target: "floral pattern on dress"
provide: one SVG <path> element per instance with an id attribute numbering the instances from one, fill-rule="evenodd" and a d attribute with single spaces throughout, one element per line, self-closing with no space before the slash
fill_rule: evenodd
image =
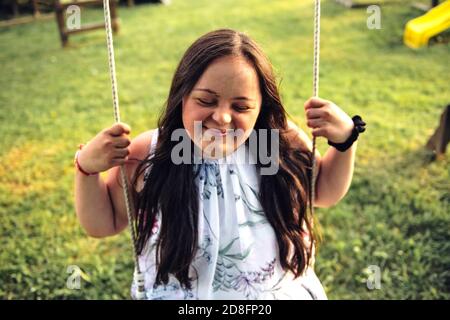
<path id="1" fill-rule="evenodd" d="M 223 198 L 224 196 L 223 191 L 223 187 L 220 175 L 220 171 L 217 163 L 203 162 L 205 163 L 194 165 L 194 170 L 195 172 L 199 171 L 199 179 L 201 184 L 202 182 L 205 186 L 204 192 L 201 195 L 201 199 L 209 200 L 211 196 L 211 189 L 216 188 L 217 195 Z"/>
<path id="2" fill-rule="evenodd" d="M 219 256 L 216 267 L 213 284 L 212 285 L 214 291 L 222 290 L 226 291 L 233 290 L 243 293 L 246 299 L 257 299 L 260 291 L 265 289 L 260 287 L 274 274 L 274 266 L 277 258 L 275 258 L 259 268 L 258 270 L 246 271 L 241 270 L 238 262 L 244 262 L 250 253 L 251 247 L 247 248 L 243 253 L 230 253 L 231 249 L 237 238 L 235 238 L 224 248 L 219 251 Z"/>
<path id="3" fill-rule="evenodd" d="M 144 270 L 147 299 L 297 299 L 326 298 L 325 293 L 313 270 L 296 279 L 281 268 L 275 232 L 268 221 L 259 199 L 259 181 L 256 165 L 232 163 L 220 163 L 216 160 L 208 160 L 193 166 L 195 181 L 199 189 L 199 210 L 198 244 L 194 259 L 190 266 L 189 275 L 192 280 L 190 289 L 182 287 L 177 279 L 171 274 L 167 284 L 154 285 L 157 271 L 156 260 L 156 245 L 162 220 L 159 212 L 154 223 L 148 245 L 139 258 Z M 156 144 L 156 137 L 152 142 L 152 149 Z M 132 294 L 136 290 L 133 283 Z"/>

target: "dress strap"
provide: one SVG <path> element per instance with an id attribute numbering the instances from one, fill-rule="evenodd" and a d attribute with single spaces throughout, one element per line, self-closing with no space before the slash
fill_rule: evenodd
<path id="1" fill-rule="evenodd" d="M 150 153 L 154 152 L 155 150 L 158 138 L 159 128 L 157 128 L 153 131 L 152 138 L 150 148 Z"/>
<path id="2" fill-rule="evenodd" d="M 158 128 L 157 128 L 153 131 L 151 143 L 149 149 L 149 154 L 153 157 L 155 152 L 157 143 L 158 135 Z M 151 166 L 149 166 L 145 169 L 144 173 L 144 177 L 143 175 L 144 184 L 147 179 L 151 169 Z"/>

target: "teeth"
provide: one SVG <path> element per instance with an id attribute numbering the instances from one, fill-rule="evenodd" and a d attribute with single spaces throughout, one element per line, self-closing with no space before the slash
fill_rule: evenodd
<path id="1" fill-rule="evenodd" d="M 224 133 L 221 132 L 223 131 L 216 129 L 209 129 L 212 134 L 216 136 L 221 136 L 226 134 L 226 132 Z"/>
<path id="2" fill-rule="evenodd" d="M 221 130 L 213 128 L 210 128 L 204 127 L 205 131 L 206 129 L 208 133 L 214 136 L 225 136 L 227 133 L 227 131 L 223 132 Z"/>

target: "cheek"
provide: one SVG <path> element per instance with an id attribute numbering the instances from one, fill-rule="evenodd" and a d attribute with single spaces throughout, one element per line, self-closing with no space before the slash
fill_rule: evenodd
<path id="1" fill-rule="evenodd" d="M 254 128 L 257 118 L 257 113 L 253 114 L 242 114 L 234 118 L 234 122 L 236 129 L 242 130 L 243 131 L 243 135 L 238 137 L 237 142 L 237 147 L 246 141 L 252 133 L 252 131 Z"/>
<path id="2" fill-rule="evenodd" d="M 192 141 L 197 144 L 197 146 L 201 147 L 200 142 L 195 141 L 194 130 L 194 125 L 196 121 L 200 121 L 204 122 L 208 118 L 209 114 L 208 110 L 203 108 L 198 107 L 196 104 L 188 101 L 186 104 L 183 104 L 182 113 L 182 117 L 183 125 L 188 135 Z"/>
<path id="3" fill-rule="evenodd" d="M 235 129 L 248 130 L 251 128 L 251 122 L 247 121 L 249 120 L 245 118 L 247 117 L 238 117 L 240 116 L 236 117 L 233 120 L 235 127 Z"/>
<path id="4" fill-rule="evenodd" d="M 187 102 L 187 103 L 183 105 L 182 112 L 182 116 L 184 127 L 188 130 L 193 130 L 194 125 L 194 121 L 202 121 L 207 116 L 204 111 L 199 108 L 194 104 L 191 102 Z"/>
<path id="5" fill-rule="evenodd" d="M 250 131 L 254 128 L 258 115 L 258 113 L 253 113 L 251 114 L 243 114 L 236 117 L 234 121 L 237 128 L 247 131 L 250 130 Z"/>

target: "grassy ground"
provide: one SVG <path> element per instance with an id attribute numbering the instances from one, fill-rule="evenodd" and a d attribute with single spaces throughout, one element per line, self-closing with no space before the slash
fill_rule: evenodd
<path id="1" fill-rule="evenodd" d="M 382 30 L 369 30 L 366 26 L 367 13 L 364 9 L 348 10 L 330 1 L 322 1 L 321 96 L 334 101 L 351 115 L 358 113 L 368 122 L 368 128 L 359 142 L 354 180 L 349 195 L 334 208 L 317 210 L 325 237 L 315 267 L 331 299 L 413 299 L 450 298 L 450 183 L 448 158 L 431 164 L 423 147 L 436 126 L 444 106 L 450 102 L 449 46 L 440 44 L 414 52 L 402 45 L 401 37 L 404 24 L 421 13 L 404 4 L 382 5 Z M 73 155 L 78 143 L 86 141 L 113 122 L 110 88 L 104 32 L 98 31 L 72 37 L 68 49 L 61 49 L 54 20 L 0 30 L 0 232 L 2 239 L 0 254 L 0 299 L 30 299 L 127 298 L 132 274 L 132 260 L 128 233 L 101 241 L 86 237 L 76 219 L 73 206 Z M 117 67 L 123 121 L 131 125 L 135 135 L 155 125 L 177 63 L 187 46 L 203 33 L 219 27 L 232 27 L 247 32 L 261 44 L 271 59 L 279 77 L 283 99 L 289 113 L 306 130 L 302 105 L 311 93 L 312 47 L 312 1 L 209 0 L 175 1 L 171 6 L 141 5 L 132 8 L 120 7 L 121 32 L 115 39 Z M 68 265 L 78 265 L 85 273 L 80 290 L 71 290 L 66 287 Z M 368 290 L 366 281 L 371 264 L 378 266 L 381 272 L 381 290 Z M 82 22 L 102 19 L 101 10 L 93 10 L 82 14 Z M 318 146 L 322 153 L 327 149 L 322 140 Z"/>

